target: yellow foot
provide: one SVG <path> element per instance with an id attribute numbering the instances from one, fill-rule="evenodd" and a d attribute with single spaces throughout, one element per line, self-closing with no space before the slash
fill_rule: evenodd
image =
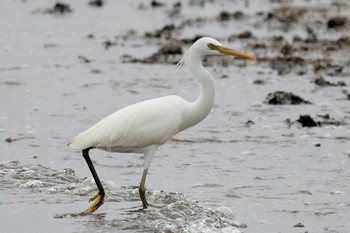
<path id="1" fill-rule="evenodd" d="M 90 202 L 94 201 L 90 207 L 88 208 L 86 212 L 89 214 L 90 214 L 97 210 L 104 202 L 104 197 L 105 195 L 103 194 L 97 193 L 89 199 L 89 203 Z"/>

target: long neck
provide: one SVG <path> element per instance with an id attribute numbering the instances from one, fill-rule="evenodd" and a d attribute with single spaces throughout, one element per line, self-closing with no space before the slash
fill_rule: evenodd
<path id="1" fill-rule="evenodd" d="M 214 81 L 212 75 L 203 67 L 202 63 L 203 57 L 197 54 L 191 54 L 191 57 L 186 58 L 186 65 L 190 72 L 193 76 L 198 82 L 200 87 L 200 92 L 199 96 L 196 101 L 190 104 L 189 110 L 185 117 L 186 117 L 186 128 L 190 127 L 198 123 L 204 119 L 208 115 L 212 108 L 214 103 L 215 95 L 215 90 Z"/>

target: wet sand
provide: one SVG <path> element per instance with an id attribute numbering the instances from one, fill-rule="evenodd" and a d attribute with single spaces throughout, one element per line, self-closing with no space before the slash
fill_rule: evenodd
<path id="1" fill-rule="evenodd" d="M 226 1 L 152 2 L 106 1 L 102 4 L 78 1 L 57 7 L 54 1 L 46 3 L 31 1 L 5 1 L 0 3 L 0 49 L 2 60 L 0 67 L 0 96 L 1 104 L 0 127 L 0 201 L 3 232 L 272 232 L 347 232 L 350 228 L 348 220 L 349 210 L 349 113 L 349 36 L 350 20 L 347 14 L 350 4 L 346 1 L 294 1 L 283 3 L 276 1 Z M 147 182 L 148 196 L 152 208 L 142 211 L 137 189 L 141 177 L 143 160 L 139 155 L 115 154 L 95 150 L 90 153 L 107 191 L 106 203 L 94 214 L 88 217 L 78 214 L 88 207 L 87 200 L 96 190 L 88 169 L 80 154 L 69 151 L 66 144 L 69 139 L 110 113 L 138 101 L 175 93 L 193 101 L 198 94 L 197 85 L 183 67 L 175 74 L 175 65 L 194 40 L 201 35 L 213 36 L 226 45 L 257 57 L 256 64 L 230 58 L 210 57 L 204 63 L 215 78 L 217 94 L 213 110 L 205 120 L 195 127 L 176 136 L 174 140 L 161 147 L 151 165 Z M 269 102 L 271 95 L 277 92 L 291 93 L 310 103 L 294 102 L 295 97 Z M 176 44 L 176 50 L 169 49 L 169 43 Z"/>

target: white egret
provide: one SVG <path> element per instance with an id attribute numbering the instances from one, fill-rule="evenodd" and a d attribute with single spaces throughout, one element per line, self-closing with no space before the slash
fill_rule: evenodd
<path id="1" fill-rule="evenodd" d="M 178 133 L 202 121 L 209 113 L 213 106 L 215 94 L 214 81 L 212 75 L 202 66 L 202 60 L 208 55 L 224 54 L 255 61 L 254 57 L 247 55 L 226 47 L 216 40 L 208 37 L 203 37 L 193 44 L 180 62 L 179 65 L 185 64 L 192 75 L 198 82 L 200 89 L 200 94 L 196 101 L 190 102 L 176 95 L 172 95 L 140 102 L 126 107 L 106 117 L 93 126 L 72 139 L 67 145 L 74 150 L 82 150 L 82 154 L 88 165 L 99 191 L 99 192 L 89 199 L 93 202 L 86 212 L 91 213 L 98 209 L 104 202 L 105 191 L 89 156 L 89 150 L 95 148 L 113 152 L 140 153 L 144 153 L 144 168 L 139 189 L 139 194 L 144 208 L 149 207 L 145 195 L 145 186 L 146 178 L 151 161 L 158 147 L 166 142 Z"/>

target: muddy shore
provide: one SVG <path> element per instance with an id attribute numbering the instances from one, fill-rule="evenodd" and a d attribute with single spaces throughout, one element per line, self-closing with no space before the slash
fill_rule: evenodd
<path id="1" fill-rule="evenodd" d="M 315 232 L 340 233 L 350 231 L 349 214 L 350 104 L 350 33 L 350 4 L 347 0 L 243 1 L 84 1 L 28 1 L 1 1 L 0 6 L 0 97 L 1 103 L 0 126 L 0 188 L 2 229 L 6 232 L 188 232 Z M 184 67 L 175 72 L 175 66 L 193 42 L 202 36 L 212 36 L 228 46 L 256 57 L 257 63 L 217 56 L 205 58 L 204 64 L 216 79 L 216 101 L 211 114 L 199 125 L 178 135 L 160 149 L 152 163 L 147 183 L 149 201 L 155 206 L 145 211 L 137 211 L 141 204 L 137 194 L 137 186 L 141 177 L 143 159 L 138 155 L 113 154 L 94 150 L 92 158 L 107 190 L 106 202 L 97 213 L 89 217 L 77 214 L 88 206 L 87 200 L 96 190 L 88 169 L 80 154 L 68 150 L 66 143 L 72 137 L 114 111 L 138 101 L 170 94 L 177 94 L 191 101 L 198 95 L 197 85 Z"/>

